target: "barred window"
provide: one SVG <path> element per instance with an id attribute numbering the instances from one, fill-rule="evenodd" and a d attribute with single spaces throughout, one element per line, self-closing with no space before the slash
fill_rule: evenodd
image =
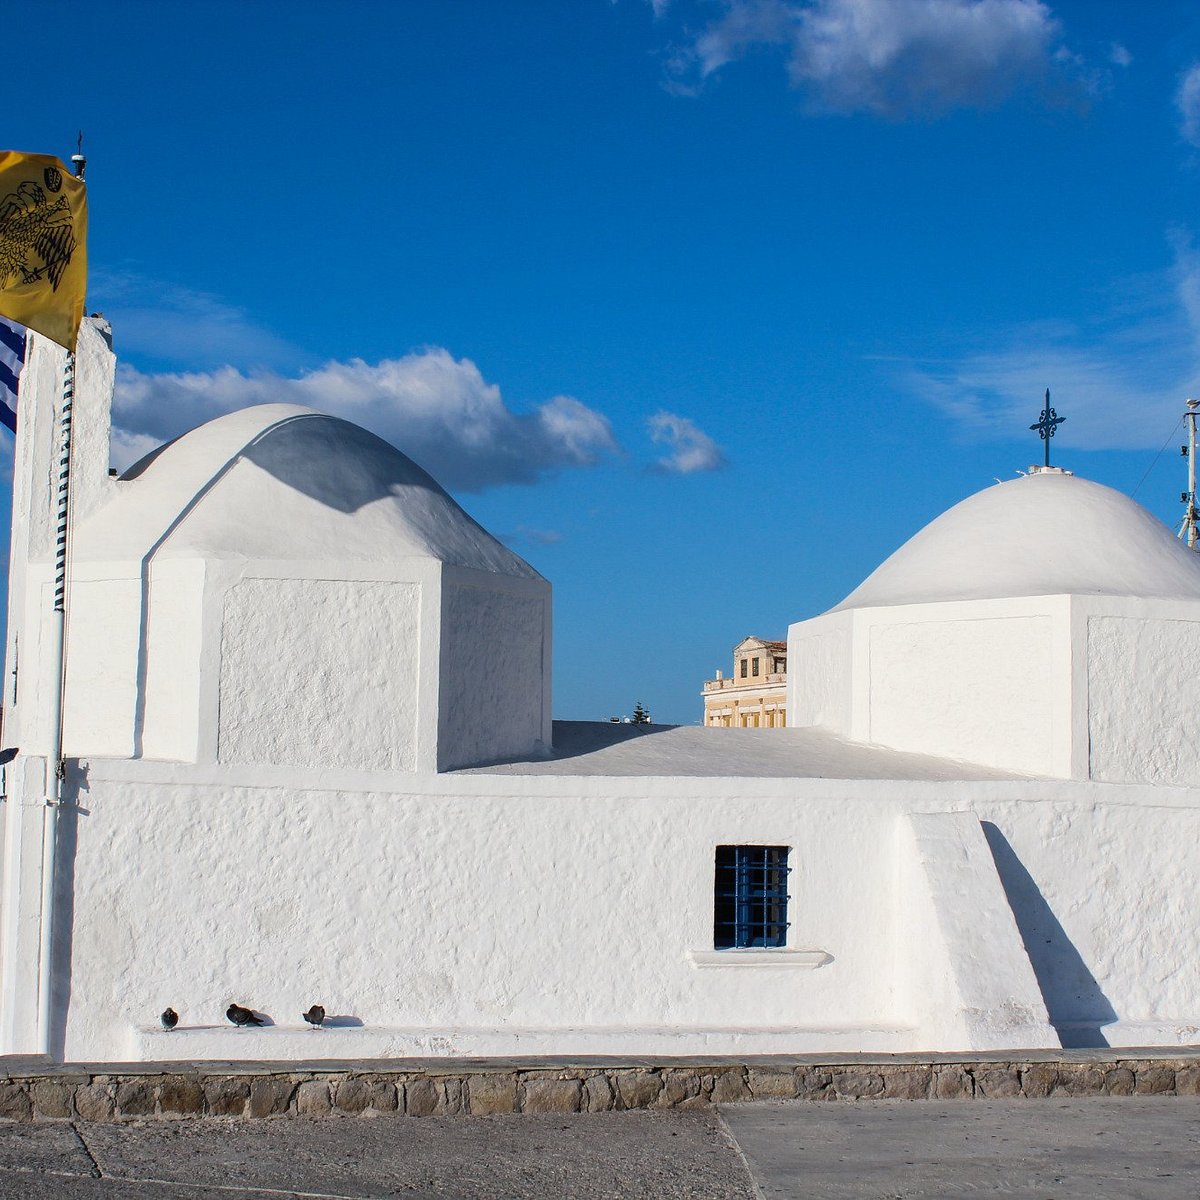
<path id="1" fill-rule="evenodd" d="M 714 906 L 714 948 L 719 949 L 785 947 L 787 932 L 788 876 L 790 869 L 787 864 L 789 848 L 785 846 L 728 845 L 716 847 Z"/>

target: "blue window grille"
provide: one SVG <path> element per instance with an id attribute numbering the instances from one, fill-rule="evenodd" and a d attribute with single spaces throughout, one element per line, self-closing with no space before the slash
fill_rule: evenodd
<path id="1" fill-rule="evenodd" d="M 716 847 L 714 909 L 714 945 L 716 949 L 786 946 L 788 891 L 788 846 L 731 845 Z"/>

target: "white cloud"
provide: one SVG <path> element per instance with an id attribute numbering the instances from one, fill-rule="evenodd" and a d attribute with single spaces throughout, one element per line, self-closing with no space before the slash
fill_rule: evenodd
<path id="1" fill-rule="evenodd" d="M 656 461 L 655 470 L 683 474 L 715 470 L 725 465 L 725 454 L 719 445 L 690 419 L 661 410 L 647 420 L 652 442 L 668 447 L 668 453 Z"/>
<path id="2" fill-rule="evenodd" d="M 1171 289 L 1186 320 L 1193 355 L 1200 358 L 1200 254 L 1194 249 L 1190 235 L 1182 229 L 1173 229 L 1168 236 L 1174 252 L 1174 261 L 1170 276 Z"/>
<path id="3" fill-rule="evenodd" d="M 730 0 L 722 16 L 708 24 L 681 53 L 674 63 L 678 73 L 684 73 L 688 67 L 696 67 L 701 78 L 707 78 L 729 62 L 739 59 L 756 46 L 786 44 L 796 36 L 804 15 L 804 8 L 784 0 Z"/>
<path id="4" fill-rule="evenodd" d="M 101 268 L 91 271 L 88 300 L 90 309 L 100 309 L 116 329 L 121 354 L 132 354 L 175 365 L 204 370 L 232 362 L 282 368 L 305 359 L 300 350 L 255 322 L 242 310 L 211 294 L 154 279 L 131 269 L 114 270 Z"/>
<path id="5" fill-rule="evenodd" d="M 1182 77 L 1176 97 L 1176 103 L 1180 114 L 1181 124 L 1180 131 L 1185 140 L 1196 146 L 1200 146 L 1200 63 L 1195 63 L 1187 70 Z"/>
<path id="6" fill-rule="evenodd" d="M 902 387 L 940 408 L 970 436 L 1011 438 L 1037 419 L 1046 387 L 1052 390 L 1052 404 L 1069 420 L 1060 430 L 1055 444 L 1090 449 L 1158 449 L 1179 417 L 1186 397 L 1200 394 L 1200 258 L 1183 236 L 1175 237 L 1175 263 L 1166 276 L 1149 281 L 1141 298 L 1086 327 L 1058 323 L 1010 331 L 1002 345 L 940 362 L 906 363 L 896 369 Z M 1038 456 L 1038 442 L 1030 433 L 1030 462 Z"/>
<path id="7" fill-rule="evenodd" d="M 1121 67 L 1128 67 L 1133 61 L 1132 55 L 1128 49 L 1122 44 L 1117 42 L 1113 42 L 1110 47 L 1109 60 L 1112 64 Z"/>
<path id="8" fill-rule="evenodd" d="M 121 470 L 133 464 L 162 444 L 164 439 L 146 434 L 135 433 L 113 426 L 110 442 L 110 456 L 112 464 Z"/>
<path id="9" fill-rule="evenodd" d="M 1061 28 L 1042 0 L 725 0 L 723 13 L 685 41 L 670 60 L 669 71 L 679 90 L 688 91 L 727 64 L 765 46 L 784 50 L 791 84 L 803 92 L 813 108 L 837 112 L 865 111 L 891 117 L 996 102 L 1022 81 L 1078 71 L 1079 59 L 1059 44 Z"/>
<path id="10" fill-rule="evenodd" d="M 1148 378 L 1139 365 L 1097 347 L 1035 342 L 969 356 L 956 362 L 914 370 L 907 377 L 910 389 L 940 408 L 968 433 L 989 437 L 1013 438 L 1036 420 L 1048 385 L 1052 404 L 1068 420 L 1055 442 L 1090 450 L 1158 448 L 1182 411 L 1183 400 L 1194 392 L 1200 373 L 1194 366 L 1156 373 Z M 1041 457 L 1035 435 L 1030 433 L 1030 462 Z"/>
<path id="11" fill-rule="evenodd" d="M 114 408 L 114 461 L 119 450 L 129 462 L 141 451 L 225 412 L 260 403 L 285 402 L 306 405 L 360 424 L 403 450 L 449 489 L 472 491 L 510 483 L 531 483 L 562 468 L 588 466 L 618 448 L 607 418 L 574 398 L 559 395 L 522 414 L 509 409 L 496 385 L 487 382 L 473 361 L 453 358 L 444 348 L 433 348 L 371 365 L 359 359 L 330 363 L 294 378 L 267 371 L 245 373 L 228 365 L 209 372 L 149 374 L 127 365 L 119 366 Z"/>

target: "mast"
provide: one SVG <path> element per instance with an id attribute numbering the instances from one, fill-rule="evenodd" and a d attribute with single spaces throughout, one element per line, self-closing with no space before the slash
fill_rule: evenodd
<path id="1" fill-rule="evenodd" d="M 1197 549 L 1199 517 L 1196 504 L 1196 434 L 1197 410 L 1200 406 L 1200 400 L 1189 398 L 1186 402 L 1187 410 L 1183 417 L 1188 423 L 1188 444 L 1181 447 L 1181 454 L 1188 460 L 1188 490 L 1181 493 L 1181 501 L 1185 506 L 1185 512 L 1178 535 L 1192 551 Z"/>
<path id="2" fill-rule="evenodd" d="M 76 362 L 76 353 L 68 348 L 64 365 L 59 438 L 60 448 L 56 502 L 55 545 L 55 569 L 51 631 L 51 653 L 52 681 L 49 720 L 50 746 L 46 761 L 43 824 L 38 999 L 38 1051 L 44 1055 L 51 1054 L 53 929 L 58 818 L 65 767 L 63 755 L 63 700 L 65 685 L 65 635 L 67 556 L 70 498 L 70 470 Z M 75 176 L 84 181 L 86 164 L 80 131 L 76 153 L 71 158 Z"/>

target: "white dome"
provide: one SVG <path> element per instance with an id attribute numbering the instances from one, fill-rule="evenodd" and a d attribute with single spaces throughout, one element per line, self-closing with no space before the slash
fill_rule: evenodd
<path id="1" fill-rule="evenodd" d="M 114 500 L 81 524 L 75 535 L 75 552 L 80 559 L 121 560 L 146 556 L 294 560 L 385 560 L 418 557 L 504 575 L 540 578 L 532 568 L 478 525 L 428 474 L 397 449 L 357 425 L 298 406 L 272 403 L 238 411 L 208 422 L 152 453 L 126 472 Z"/>
<path id="2" fill-rule="evenodd" d="M 1058 594 L 1088 594 L 1200 600 L 1200 556 L 1184 547 L 1163 524 L 1129 497 L 1108 487 L 1064 473 L 1039 472 L 991 487 L 966 499 L 935 519 L 895 552 L 834 610 L 933 602 Z"/>

